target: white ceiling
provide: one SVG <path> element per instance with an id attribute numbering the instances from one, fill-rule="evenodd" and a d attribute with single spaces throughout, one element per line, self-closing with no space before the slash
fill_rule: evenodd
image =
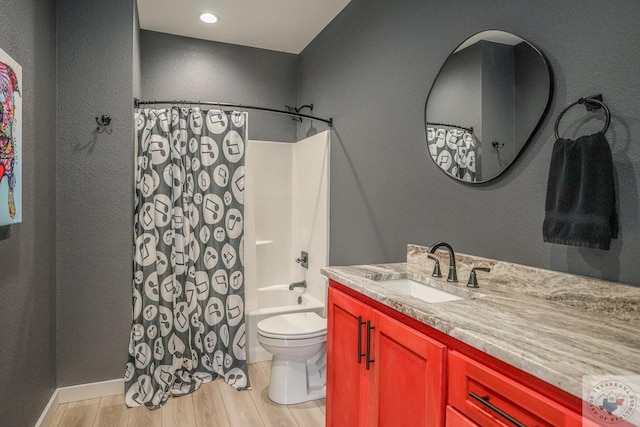
<path id="1" fill-rule="evenodd" d="M 142 29 L 190 37 L 299 54 L 351 0 L 137 0 L 140 24 Z M 202 12 L 212 12 L 221 19 L 215 24 L 206 24 L 200 21 L 197 15 Z"/>

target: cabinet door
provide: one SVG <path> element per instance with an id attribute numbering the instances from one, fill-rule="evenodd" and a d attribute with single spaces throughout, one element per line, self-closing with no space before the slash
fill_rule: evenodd
<path id="1" fill-rule="evenodd" d="M 568 409 L 549 399 L 537 393 L 525 385 L 506 377 L 478 362 L 454 351 L 449 351 L 449 376 L 448 403 L 468 418 L 483 426 L 490 427 L 510 427 L 515 425 L 557 427 L 580 427 L 582 424 L 579 416 Z"/>
<path id="2" fill-rule="evenodd" d="M 359 357 L 359 353 L 364 353 L 366 337 L 366 320 L 370 319 L 371 309 L 362 303 L 330 287 L 328 293 L 327 358 L 327 389 L 326 414 L 328 427 L 346 427 L 367 426 L 366 413 L 368 407 L 369 371 L 365 371 L 365 357 Z M 360 320 L 365 321 L 365 326 L 361 325 Z"/>
<path id="3" fill-rule="evenodd" d="M 386 315 L 376 311 L 375 322 L 374 346 L 373 379 L 371 392 L 370 425 L 387 427 L 400 426 L 404 427 L 419 426 L 431 427 L 444 425 L 446 347 L 438 342 Z"/>

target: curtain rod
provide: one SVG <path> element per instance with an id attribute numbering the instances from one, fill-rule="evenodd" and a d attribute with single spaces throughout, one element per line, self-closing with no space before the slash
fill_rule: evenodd
<path id="1" fill-rule="evenodd" d="M 138 108 L 140 105 L 157 104 L 186 104 L 205 105 L 223 107 L 229 107 L 241 109 L 247 109 L 263 111 L 279 114 L 304 118 L 320 121 L 326 123 L 329 127 L 333 126 L 332 118 L 326 119 L 320 118 L 313 116 L 296 112 L 292 112 L 263 107 L 245 105 L 222 102 L 200 101 L 160 101 L 156 100 L 150 101 L 144 101 L 134 98 L 134 108 Z"/>
<path id="2" fill-rule="evenodd" d="M 427 125 L 453 127 L 465 130 L 471 133 L 473 133 L 473 127 L 466 127 L 458 125 L 449 124 L 432 122 L 427 122 Z"/>

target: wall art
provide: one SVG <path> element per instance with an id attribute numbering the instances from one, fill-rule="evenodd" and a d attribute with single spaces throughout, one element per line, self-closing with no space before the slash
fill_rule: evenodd
<path id="1" fill-rule="evenodd" d="M 22 67 L 2 49 L 0 49 L 0 226 L 18 223 L 22 222 L 22 163 L 21 159 L 22 143 Z"/>

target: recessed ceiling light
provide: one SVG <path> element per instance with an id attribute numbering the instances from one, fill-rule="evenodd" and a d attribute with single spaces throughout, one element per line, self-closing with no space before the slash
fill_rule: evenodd
<path id="1" fill-rule="evenodd" d="M 204 12 L 199 14 L 199 16 L 200 20 L 206 23 L 211 24 L 218 22 L 219 18 L 215 14 L 208 12 Z"/>

